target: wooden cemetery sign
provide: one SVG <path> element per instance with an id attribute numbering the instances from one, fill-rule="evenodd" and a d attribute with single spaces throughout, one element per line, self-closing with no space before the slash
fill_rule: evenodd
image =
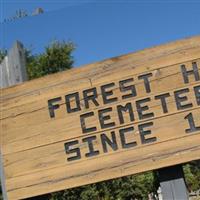
<path id="1" fill-rule="evenodd" d="M 119 177 L 200 159 L 200 36 L 191 38 L 148 49 L 131 54 L 113 58 L 68 71 L 51 75 L 1 90 L 1 97 L 0 101 L 1 113 L 0 117 L 1 123 L 1 152 L 3 159 L 3 166 L 5 174 L 5 183 L 8 199 L 17 199 L 29 197 Z"/>

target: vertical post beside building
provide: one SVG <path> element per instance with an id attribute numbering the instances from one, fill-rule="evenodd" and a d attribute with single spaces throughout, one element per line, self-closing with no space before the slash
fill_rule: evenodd
<path id="1" fill-rule="evenodd" d="M 23 82 L 27 80 L 26 63 L 25 55 L 25 51 L 22 44 L 18 41 L 16 41 L 12 48 L 12 49 L 9 50 L 8 54 L 0 64 L 0 88 L 3 88 L 15 85 Z M 3 167 L 3 161 L 1 153 L 1 147 L 0 150 L 0 169 L 1 183 L 3 195 L 3 199 L 6 200 L 7 200 L 6 190 L 4 174 Z"/>

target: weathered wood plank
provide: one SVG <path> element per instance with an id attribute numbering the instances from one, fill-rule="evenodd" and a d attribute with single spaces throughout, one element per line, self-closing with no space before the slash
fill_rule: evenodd
<path id="1" fill-rule="evenodd" d="M 44 99 L 34 100 L 30 103 L 13 108 L 2 112 L 2 118 L 6 118 L 2 121 L 2 125 L 6 124 L 5 129 L 2 135 L 4 136 L 3 140 L 7 147 L 4 148 L 4 153 L 11 153 L 15 151 L 21 151 L 29 148 L 33 148 L 37 146 L 44 145 L 51 141 L 56 142 L 67 139 L 70 137 L 78 137 L 81 133 L 81 125 L 77 126 L 77 121 L 80 121 L 79 116 L 85 112 L 94 111 L 96 116 L 98 111 L 103 108 L 102 96 L 100 91 L 98 91 L 97 101 L 99 102 L 99 106 L 97 107 L 90 102 L 90 108 L 86 109 L 84 107 L 84 102 L 83 97 L 80 97 L 83 108 L 80 112 L 68 114 L 66 112 L 64 100 L 60 103 L 60 109 L 56 113 L 56 118 L 52 120 L 49 116 L 48 106 L 47 101 L 54 96 L 60 96 L 51 92 L 47 98 L 45 95 Z M 138 100 L 148 97 L 152 99 L 152 101 L 148 103 L 149 108 L 154 111 L 156 116 L 164 115 L 161 106 L 161 102 L 157 100 L 154 100 L 155 96 L 167 92 L 172 95 L 166 100 L 168 103 L 170 113 L 176 112 L 177 108 L 174 99 L 173 92 L 182 88 L 176 87 L 178 86 L 182 87 L 189 85 L 183 83 L 183 78 L 180 69 L 180 65 L 174 65 L 160 70 L 160 72 L 154 76 L 150 82 L 152 90 L 151 95 L 148 95 L 144 90 L 144 83 L 136 81 L 137 96 L 124 101 L 121 96 L 127 93 L 120 93 L 120 89 L 117 85 L 118 81 L 116 83 L 116 87 L 113 87 L 113 96 L 118 97 L 121 104 L 125 105 L 128 102 L 135 102 Z M 190 70 L 192 61 L 184 63 Z M 196 82 L 191 75 L 190 84 L 195 84 Z M 187 96 L 192 99 L 194 104 L 195 102 L 194 95 Z M 117 105 L 120 103 L 118 102 L 110 103 L 110 106 Z M 95 120 L 91 118 L 94 124 L 98 121 L 97 116 Z M 199 68 L 200 65 L 199 60 L 194 60 L 198 65 Z M 115 109 L 115 118 L 117 118 L 116 107 Z M 97 131 L 101 130 L 98 123 Z M 133 109 L 136 113 L 135 105 L 133 105 Z M 192 91 L 193 86 L 191 86 L 189 91 Z M 29 135 L 25 134 L 29 129 Z M 99 89 L 99 84 L 95 87 Z M 56 135 L 52 131 L 56 130 Z M 62 98 L 65 95 L 61 94 Z M 135 114 L 137 121 L 137 114 Z M 127 77 L 131 79 L 131 76 Z M 81 91 L 79 95 L 82 95 Z M 198 72 L 200 71 L 198 67 Z"/>
<path id="2" fill-rule="evenodd" d="M 8 193 L 10 199 L 16 199 L 31 196 L 35 196 L 44 193 L 61 190 L 65 188 L 72 187 L 76 187 L 82 185 L 110 179 L 133 174 L 146 171 L 160 168 L 165 166 L 169 166 L 190 161 L 192 160 L 199 159 L 200 152 L 199 139 L 200 139 L 199 132 L 191 137 L 181 138 L 172 141 L 170 147 L 167 141 L 153 146 L 150 145 L 146 146 L 138 152 L 144 152 L 142 153 L 147 155 L 142 158 L 137 152 L 129 151 L 124 151 L 121 155 L 120 160 L 118 154 L 114 154 L 111 160 L 109 156 L 104 158 L 103 165 L 101 159 L 92 159 L 89 161 L 87 160 L 77 165 L 68 165 L 58 168 L 54 168 L 50 170 L 44 170 L 41 172 L 26 175 L 7 180 Z"/>
<path id="3" fill-rule="evenodd" d="M 20 99 L 17 98 L 23 97 L 22 98 L 26 95 L 31 97 L 25 100 L 31 100 L 32 97 L 40 95 L 40 93 L 50 92 L 55 91 L 62 86 L 66 91 L 71 91 L 81 89 L 84 82 L 88 83 L 91 81 L 97 83 L 108 82 L 113 79 L 114 75 L 117 80 L 124 76 L 127 76 L 127 71 L 134 70 L 134 74 L 138 74 L 142 72 L 153 70 L 159 67 L 160 68 L 176 64 L 185 62 L 199 58 L 200 40 L 200 36 L 195 37 L 191 38 L 174 42 L 168 44 L 146 49 L 142 51 L 113 58 L 103 61 L 95 63 L 79 68 L 74 69 L 64 72 L 46 76 L 39 79 L 26 82 L 19 87 L 17 86 L 10 87 L 10 89 L 2 90 L 3 96 L 3 101 L 12 98 L 16 105 Z M 81 84 L 77 84 L 78 81 Z"/>
<path id="4" fill-rule="evenodd" d="M 20 176 L 26 174 L 32 174 L 38 171 L 44 170 L 46 171 L 52 168 L 56 168 L 67 165 L 73 166 L 79 163 L 81 164 L 83 161 L 89 159 L 84 156 L 88 151 L 88 145 L 86 142 L 82 142 L 82 139 L 88 137 L 84 135 L 77 138 L 59 142 L 24 151 L 11 154 L 5 156 L 4 165 L 6 169 L 6 178 L 11 178 L 16 176 Z M 111 131 L 109 130 L 94 134 L 90 134 L 89 136 L 95 136 L 96 138 L 93 143 L 95 149 L 99 151 L 98 155 L 94 156 L 94 159 L 101 159 L 103 167 L 104 156 L 105 157 L 109 156 L 112 160 L 112 154 L 117 154 L 120 161 L 121 153 L 127 150 L 131 151 L 136 154 L 140 155 L 141 159 L 142 159 L 147 155 L 145 151 L 140 151 L 145 147 L 141 140 L 140 135 L 138 128 L 138 124 L 142 124 L 137 122 L 135 123 L 131 123 L 128 125 L 112 129 L 115 133 L 117 149 L 113 150 L 108 144 L 108 152 L 105 153 L 102 146 L 101 135 L 105 134 L 111 139 Z M 176 114 L 165 116 L 167 117 L 160 117 L 151 120 L 147 120 L 147 122 L 152 122 L 153 124 L 151 128 L 152 133 L 150 137 L 156 137 L 156 141 L 150 145 L 153 146 L 158 144 L 167 141 L 170 148 L 170 142 L 171 140 L 183 137 L 188 136 L 192 137 L 192 135 L 186 135 L 184 130 L 188 128 L 187 122 L 184 118 L 188 113 L 192 112 L 196 123 L 200 125 L 200 108 L 198 108 Z M 80 148 L 81 152 L 81 159 L 74 162 L 67 162 L 67 158 L 74 155 L 66 155 L 63 144 L 72 140 L 78 140 L 79 144 L 73 146 L 73 148 Z M 122 142 L 119 135 L 119 130 L 124 128 L 134 127 L 134 130 L 131 130 L 126 136 L 126 143 L 135 141 L 137 143 L 133 147 L 125 148 L 122 147 Z M 16 167 L 18 166 L 23 166 L 20 168 Z M 72 167 L 71 171 L 73 171 L 73 167 Z M 148 143 L 144 145 L 148 145 Z M 200 134 L 199 137 L 200 140 Z"/>

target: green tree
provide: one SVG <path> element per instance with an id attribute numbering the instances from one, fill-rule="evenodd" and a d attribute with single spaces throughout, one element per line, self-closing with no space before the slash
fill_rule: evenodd
<path id="1" fill-rule="evenodd" d="M 29 79 L 32 79 L 41 77 L 45 75 L 54 73 L 62 71 L 67 69 L 71 69 L 73 64 L 73 60 L 72 53 L 74 51 L 75 47 L 73 43 L 71 42 L 67 42 L 63 41 L 61 42 L 57 41 L 53 41 L 51 44 L 46 47 L 44 53 L 39 54 L 37 55 L 33 55 L 30 50 L 26 50 L 27 74 L 28 72 Z"/>
<path id="2" fill-rule="evenodd" d="M 186 180 L 187 186 L 189 191 L 196 191 L 200 189 L 200 161 L 194 161 L 190 163 L 185 165 L 184 168 L 184 172 Z"/>
<path id="3" fill-rule="evenodd" d="M 147 199 L 149 194 L 152 193 L 156 194 L 157 186 L 157 180 L 153 174 L 153 173 L 149 172 L 133 176 L 129 176 L 112 180 L 106 181 L 77 188 L 61 191 L 63 192 L 52 193 L 50 199 L 51 200 L 120 200 Z"/>

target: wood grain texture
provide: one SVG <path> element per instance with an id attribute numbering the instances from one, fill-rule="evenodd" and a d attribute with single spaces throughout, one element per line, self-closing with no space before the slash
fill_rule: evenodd
<path id="1" fill-rule="evenodd" d="M 189 83 L 184 83 L 181 65 L 185 65 L 187 70 L 191 70 L 195 62 L 198 69 L 196 73 L 200 73 L 200 36 L 191 38 L 179 41 L 114 58 L 57 74 L 51 75 L 16 86 L 1 90 L 0 105 L 0 121 L 1 125 L 0 140 L 6 179 L 6 186 L 9 199 L 19 199 L 87 184 L 119 177 L 186 162 L 193 160 L 200 159 L 200 129 L 188 134 L 185 130 L 190 127 L 186 116 L 191 113 L 196 126 L 200 127 L 200 106 L 195 87 L 200 88 L 200 80 L 196 80 L 194 75 L 189 75 Z M 80 98 L 81 111 L 72 113 L 66 113 L 65 95 L 78 91 Z M 129 91 L 122 92 L 119 82 L 127 79 L 134 79 L 131 83 L 136 87 L 137 96 L 125 99 L 121 96 L 131 93 Z M 64 144 L 76 140 L 79 144 L 72 146 L 80 149 L 81 158 L 70 162 L 66 159 L 75 154 L 66 154 Z M 112 97 L 118 98 L 115 102 L 104 104 L 101 86 L 113 82 Z M 89 108 L 85 108 L 85 100 L 82 91 L 96 87 L 98 107 L 90 100 Z M 144 136 L 147 139 L 155 136 L 156 141 L 144 144 L 141 140 L 141 133 L 137 127 L 145 123 L 154 124 L 147 129 L 151 130 L 151 134 Z M 108 144 L 108 152 L 104 152 L 101 136 L 104 134 L 111 139 L 111 131 L 115 132 L 117 149 L 113 150 Z M 110 108 L 108 123 L 115 122 L 114 126 L 102 129 L 98 111 L 106 108 Z M 128 127 L 134 127 L 133 131 L 126 135 L 127 143 L 135 141 L 137 146 L 129 148 L 124 148 L 118 131 Z M 80 120 L 80 115 L 93 111 L 94 115 L 86 120 L 86 127 L 96 126 L 96 130 L 83 135 Z M 85 154 L 89 151 L 87 143 L 83 142 L 83 139 L 95 135 L 94 148 L 99 151 L 98 155 L 86 158 Z M 140 119 L 136 102 L 149 97 L 149 102 L 143 103 L 149 108 L 142 114 L 153 113 L 151 117 Z M 117 109 L 119 105 L 124 106 L 128 103 L 132 105 L 134 120 L 130 120 L 129 112 L 123 112 L 124 123 L 120 122 Z M 55 110 L 55 118 L 49 118 L 48 100 L 60 96 L 59 109 Z M 186 108 L 177 110 L 177 100 L 174 93 L 185 89 L 189 90 L 180 95 L 187 97 L 182 103 L 183 105 L 192 104 Z M 161 101 L 155 99 L 155 96 L 169 92 L 169 96 L 166 100 L 168 112 L 164 114 Z M 153 73 L 149 80 L 151 91 L 147 94 L 144 81 L 137 77 L 149 73 Z M 73 99 L 70 103 L 74 105 Z"/>

